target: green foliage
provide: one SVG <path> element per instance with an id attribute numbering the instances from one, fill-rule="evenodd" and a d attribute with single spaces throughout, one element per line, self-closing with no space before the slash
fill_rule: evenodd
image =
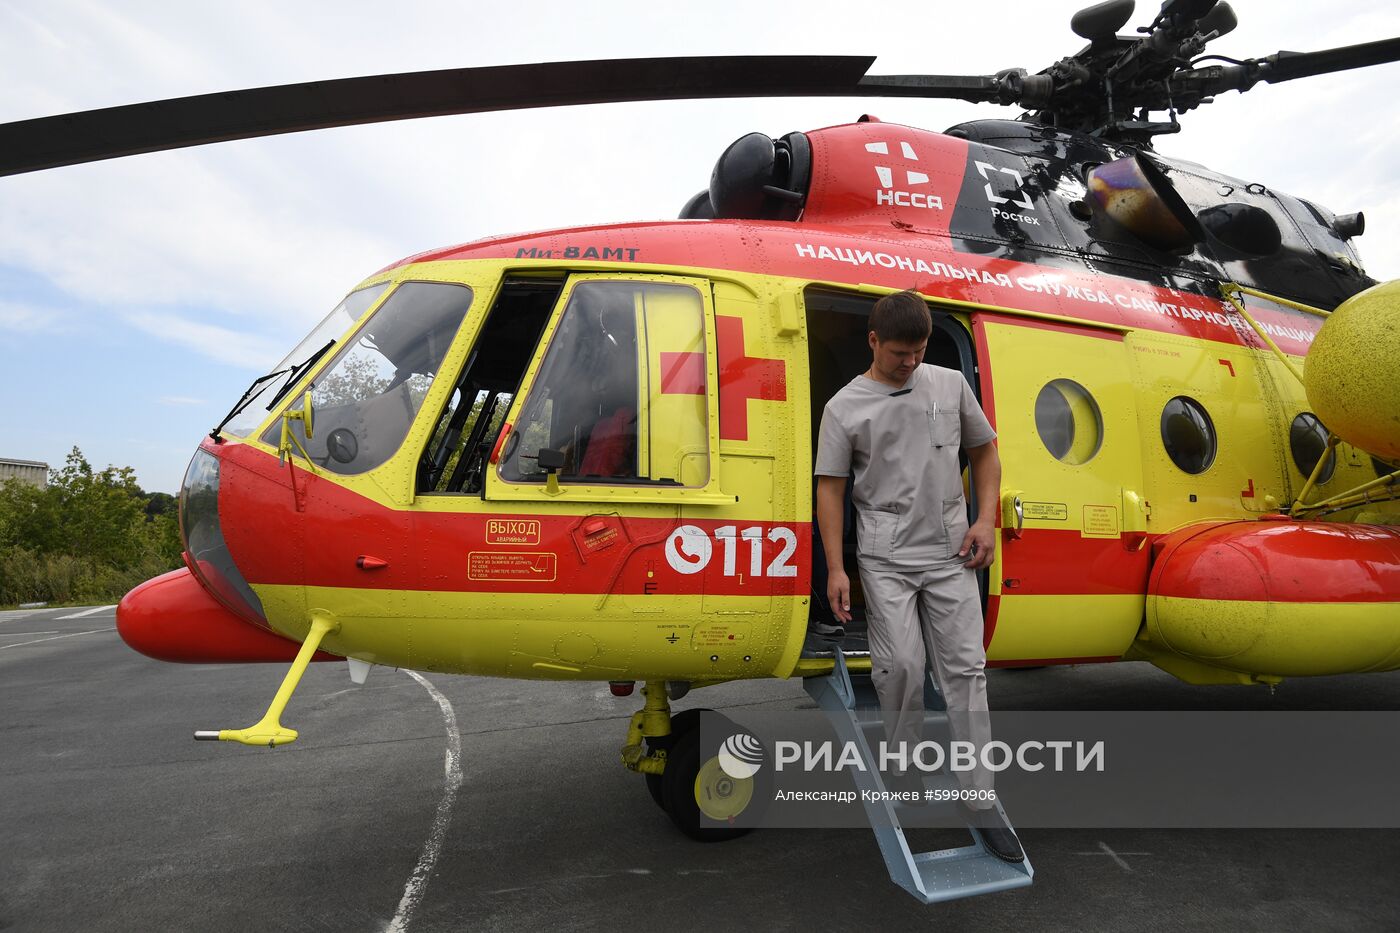
<path id="1" fill-rule="evenodd" d="M 379 356 L 363 349 L 358 349 L 341 360 L 332 372 L 322 375 L 316 383 L 314 398 L 315 405 L 329 407 L 351 404 L 383 394 L 391 383 L 391 379 L 380 374 Z"/>
<path id="2" fill-rule="evenodd" d="M 34 601 L 114 601 L 136 584 L 180 565 L 182 548 L 172 496 L 162 494 L 146 495 L 137 484 L 131 467 L 111 467 L 95 472 L 76 446 L 45 490 L 14 480 L 0 484 L 0 605 Z"/>

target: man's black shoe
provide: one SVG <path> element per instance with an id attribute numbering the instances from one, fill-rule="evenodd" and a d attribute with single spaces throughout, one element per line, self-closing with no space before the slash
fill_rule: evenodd
<path id="1" fill-rule="evenodd" d="M 989 808 L 976 810 L 960 805 L 963 817 L 979 836 L 990 853 L 997 858 L 1008 863 L 1020 863 L 1024 861 L 1024 852 L 1016 836 L 995 806 Z"/>

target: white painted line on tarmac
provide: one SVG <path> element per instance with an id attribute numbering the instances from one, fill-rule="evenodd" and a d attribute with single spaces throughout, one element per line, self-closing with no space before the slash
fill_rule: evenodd
<path id="1" fill-rule="evenodd" d="M 1101 840 L 1098 844 L 1100 851 L 1094 852 L 1079 852 L 1073 853 L 1080 856 L 1089 855 L 1108 855 L 1120 867 L 1125 871 L 1130 872 L 1134 871 L 1122 856 L 1149 856 L 1153 853 L 1145 852 L 1131 852 L 1117 853 Z"/>
<path id="2" fill-rule="evenodd" d="M 10 610 L 0 611 L 0 623 L 22 620 L 38 613 L 42 613 L 54 611 L 46 608 L 36 608 L 38 609 L 16 610 Z"/>
<path id="3" fill-rule="evenodd" d="M 115 627 L 109 627 L 109 628 L 59 635 L 4 646 L 0 646 L 0 651 L 55 640 L 102 632 L 110 632 L 115 631 Z"/>
<path id="4" fill-rule="evenodd" d="M 414 671 L 403 671 L 424 687 L 438 704 L 442 713 L 447 735 L 447 746 L 445 754 L 445 783 L 443 795 L 439 802 L 430 833 L 417 863 L 406 885 L 396 913 L 388 928 L 389 933 L 402 933 L 407 929 L 411 915 L 421 901 L 441 849 L 450 820 L 455 798 L 463 780 L 461 765 L 461 741 L 454 710 L 448 700 L 425 678 Z"/>
<path id="5" fill-rule="evenodd" d="M 1115 852 L 1105 843 L 1100 840 L 1099 847 L 1107 854 L 1125 871 L 1132 872 L 1132 868 Z"/>
<path id="6" fill-rule="evenodd" d="M 59 617 L 59 621 L 78 619 L 94 615 L 115 608 L 115 604 L 111 605 L 97 607 L 73 614 Z"/>
<path id="7" fill-rule="evenodd" d="M 56 630 L 52 631 L 22 632 L 0 633 L 0 637 L 24 637 L 38 635 L 50 635 L 61 634 Z"/>

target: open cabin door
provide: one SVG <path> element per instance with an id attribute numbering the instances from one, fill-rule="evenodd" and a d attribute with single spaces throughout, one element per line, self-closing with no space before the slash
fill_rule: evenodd
<path id="1" fill-rule="evenodd" d="M 998 433 L 998 448 L 1003 467 L 999 555 L 990 569 L 985 633 L 989 663 L 1002 666 L 1111 660 L 1125 653 L 1142 624 L 1150 550 L 1146 545 L 1146 504 L 1142 497 L 1142 466 L 1129 353 L 1123 332 L 981 312 L 973 314 L 984 408 Z"/>

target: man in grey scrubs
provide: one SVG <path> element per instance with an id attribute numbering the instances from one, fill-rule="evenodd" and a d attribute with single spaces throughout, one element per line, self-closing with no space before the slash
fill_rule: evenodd
<path id="1" fill-rule="evenodd" d="M 891 747 L 911 749 L 922 737 L 925 648 L 948 709 L 952 739 L 983 747 L 990 739 L 980 598 L 974 571 L 991 565 L 995 545 L 994 514 L 999 501 L 1000 463 L 993 441 L 996 436 L 964 377 L 958 371 L 921 363 L 933 328 L 928 306 L 916 292 L 908 291 L 881 298 L 870 314 L 868 340 L 873 357 L 870 369 L 847 384 L 825 405 L 816 456 L 817 516 L 829 574 L 828 598 L 837 621 L 850 621 L 850 585 L 842 554 L 844 498 L 848 475 L 853 477 L 852 499 L 856 517 L 858 563 L 868 621 L 873 681 L 881 703 Z M 991 772 L 981 768 L 959 774 L 973 799 L 963 802 L 967 816 L 993 854 L 1009 862 L 1025 858 L 1018 841 L 993 804 Z M 969 527 L 958 458 L 960 449 L 966 452 L 981 512 Z M 910 779 L 898 773 L 893 779 L 901 785 Z"/>

